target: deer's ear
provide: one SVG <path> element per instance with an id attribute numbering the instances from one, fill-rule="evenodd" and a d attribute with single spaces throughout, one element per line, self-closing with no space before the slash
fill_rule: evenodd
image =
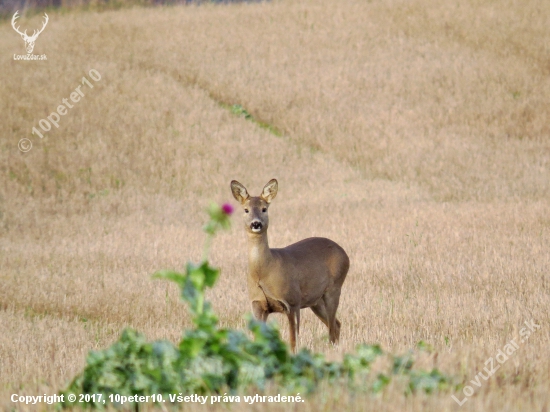
<path id="1" fill-rule="evenodd" d="M 231 182 L 231 190 L 234 197 L 234 198 L 242 204 L 249 198 L 249 195 L 246 189 L 242 184 L 235 180 L 234 180 L 232 181 Z"/>
<path id="2" fill-rule="evenodd" d="M 276 179 L 271 179 L 265 186 L 260 197 L 266 201 L 267 203 L 271 203 L 271 202 L 276 196 L 278 189 L 278 183 Z"/>

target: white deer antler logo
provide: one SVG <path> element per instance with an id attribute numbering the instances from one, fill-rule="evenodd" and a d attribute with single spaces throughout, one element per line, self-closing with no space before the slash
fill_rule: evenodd
<path id="1" fill-rule="evenodd" d="M 38 30 L 34 30 L 33 36 L 27 36 L 26 29 L 23 34 L 15 24 L 18 17 L 18 11 L 16 11 L 12 19 L 12 26 L 17 33 L 19 33 L 25 42 L 25 46 L 28 54 L 32 54 L 35 44 L 35 42 L 40 33 L 43 31 L 47 24 L 49 19 L 47 14 L 45 12 L 45 20 L 41 29 L 37 31 Z"/>

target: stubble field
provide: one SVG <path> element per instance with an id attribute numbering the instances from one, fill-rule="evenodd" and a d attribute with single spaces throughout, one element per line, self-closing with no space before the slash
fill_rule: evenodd
<path id="1" fill-rule="evenodd" d="M 300 405 L 235 405 L 236 410 L 287 410 L 490 411 L 547 410 L 550 402 L 550 94 L 550 3 L 544 0 L 514 1 L 284 1 L 255 4 L 142 8 L 103 12 L 49 12 L 50 22 L 37 41 L 34 53 L 48 55 L 43 62 L 14 61 L 13 54 L 24 54 L 23 42 L 6 21 L 0 25 L 0 330 L 0 409 L 36 410 L 10 402 L 11 394 L 54 394 L 82 369 L 87 351 L 108 347 L 128 325 L 155 339 L 177 340 L 191 322 L 174 286 L 150 277 L 158 269 L 182 269 L 186 261 L 201 259 L 206 205 L 231 200 L 229 181 L 239 179 L 256 196 L 271 177 L 279 180 L 279 192 L 270 209 L 270 246 L 281 247 L 309 236 L 329 237 L 343 246 L 352 261 L 337 314 L 342 322 L 341 345 L 330 347 L 327 330 L 309 310 L 303 310 L 299 344 L 338 360 L 360 342 L 379 343 L 388 351 L 402 354 L 424 339 L 436 352 L 419 359 L 419 366 L 436 367 L 467 385 L 512 338 L 519 344 L 516 352 L 459 407 L 450 395 L 463 399 L 463 392 L 405 396 L 400 385 L 391 385 L 380 395 L 351 397 L 344 391 L 324 391 Z M 245 328 L 244 314 L 250 311 L 246 288 L 247 253 L 245 236 L 238 212 L 231 230 L 215 239 L 211 261 L 222 269 L 221 278 L 209 297 L 225 326 Z M 94 87 L 81 86 L 84 97 L 41 139 L 30 132 L 81 84 L 85 75 Z M 541 327 L 520 343 L 520 329 L 531 319 Z M 34 146 L 25 154 L 17 149 L 19 139 L 29 138 Z M 240 104 L 253 118 L 235 115 L 229 107 Z M 20 22 L 39 28 L 40 14 Z M 286 319 L 272 315 L 288 338 Z M 102 75 L 99 81 L 90 80 L 91 68 Z"/>

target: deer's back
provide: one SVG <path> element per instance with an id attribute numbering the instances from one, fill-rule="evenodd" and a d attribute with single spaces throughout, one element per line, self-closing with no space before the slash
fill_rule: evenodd
<path id="1" fill-rule="evenodd" d="M 346 275 L 349 268 L 349 258 L 344 249 L 335 242 L 327 238 L 315 237 L 307 238 L 281 249 L 275 250 L 282 255 L 286 255 L 286 259 L 293 262 L 296 268 L 305 275 L 309 272 L 315 272 L 316 277 L 322 274 L 320 272 L 325 272 L 334 280 L 341 279 L 342 283 Z"/>

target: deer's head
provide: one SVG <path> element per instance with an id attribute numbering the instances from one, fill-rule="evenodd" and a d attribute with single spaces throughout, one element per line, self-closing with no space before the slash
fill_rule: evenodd
<path id="1" fill-rule="evenodd" d="M 231 188 L 234 198 L 241 203 L 244 213 L 244 222 L 246 230 L 250 234 L 259 234 L 263 233 L 267 230 L 269 222 L 268 213 L 267 214 L 269 205 L 276 195 L 278 188 L 277 180 L 271 179 L 263 189 L 261 195 L 257 197 L 251 197 L 244 186 L 237 181 L 233 180 L 231 183 Z"/>
<path id="2" fill-rule="evenodd" d="M 49 19 L 47 13 L 44 14 L 45 18 L 42 28 L 38 30 L 34 30 L 33 35 L 28 37 L 26 30 L 22 33 L 17 26 L 16 28 L 15 22 L 16 24 L 16 19 L 20 17 L 17 10 L 12 19 L 12 26 L 17 33 L 19 33 L 25 42 L 25 47 L 28 54 L 32 54 L 35 44 L 35 42 L 40 33 L 43 31 L 47 24 Z"/>

